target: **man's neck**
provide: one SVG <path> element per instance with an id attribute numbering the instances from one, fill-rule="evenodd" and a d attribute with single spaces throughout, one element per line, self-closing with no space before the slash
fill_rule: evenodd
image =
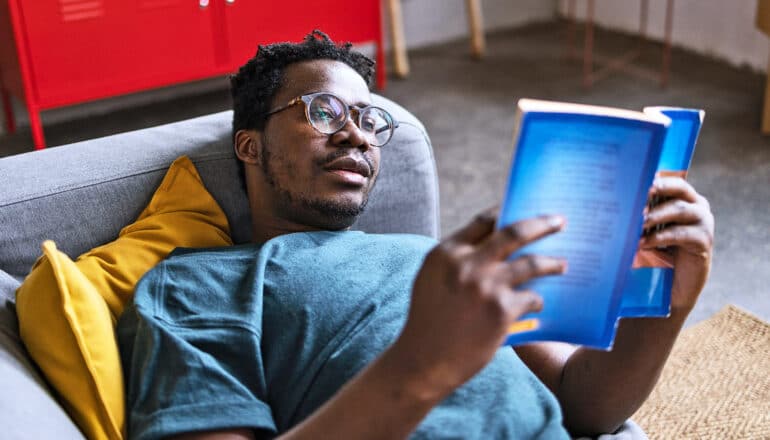
<path id="1" fill-rule="evenodd" d="M 278 236 L 292 233 L 318 231 L 336 231 L 349 229 L 353 222 L 346 218 L 341 222 L 339 218 L 327 217 L 321 212 L 315 211 L 311 208 L 303 206 L 285 206 L 272 198 L 272 192 L 259 188 L 250 188 L 247 192 L 252 222 L 252 242 L 257 243 L 263 243 Z"/>
<path id="2" fill-rule="evenodd" d="M 325 230 L 326 229 L 311 226 L 294 222 L 268 215 L 257 214 L 252 210 L 252 241 L 255 243 L 263 243 L 273 238 L 283 235 L 293 233 Z"/>

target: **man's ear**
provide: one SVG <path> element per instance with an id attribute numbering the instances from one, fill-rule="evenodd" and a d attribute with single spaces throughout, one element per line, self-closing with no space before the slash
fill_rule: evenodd
<path id="1" fill-rule="evenodd" d="M 262 147 L 261 142 L 261 133 L 255 130 L 240 130 L 236 132 L 234 141 L 235 145 L 235 154 L 240 160 L 247 164 L 258 165 L 260 158 L 260 151 Z"/>

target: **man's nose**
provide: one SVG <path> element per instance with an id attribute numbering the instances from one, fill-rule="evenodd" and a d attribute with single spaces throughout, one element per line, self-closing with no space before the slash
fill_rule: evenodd
<path id="1" fill-rule="evenodd" d="M 346 147 L 350 148 L 351 147 L 359 148 L 364 150 L 370 148 L 371 146 L 363 132 L 354 121 L 352 117 L 349 117 L 343 127 L 338 131 L 332 135 L 331 140 L 335 146 Z"/>

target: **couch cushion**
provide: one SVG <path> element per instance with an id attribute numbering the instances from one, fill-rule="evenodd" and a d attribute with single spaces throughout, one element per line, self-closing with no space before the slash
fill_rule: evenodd
<path id="1" fill-rule="evenodd" d="M 92 248 L 115 239 L 120 229 L 134 219 L 147 203 L 170 163 L 176 158 L 185 154 L 191 157 L 208 189 L 228 216 L 234 242 L 243 243 L 250 239 L 250 220 L 246 198 L 232 150 L 231 133 L 232 113 L 228 111 L 171 124 L 0 159 L 0 230 L 0 268 L 19 280 L 23 279 L 39 255 L 40 244 L 47 239 L 55 241 L 60 250 L 69 255 L 79 255 Z M 439 231 L 436 171 L 429 140 L 422 125 L 408 111 L 384 98 L 374 95 L 374 103 L 388 109 L 401 124 L 390 143 L 382 149 L 382 169 L 367 209 L 354 228 L 375 232 L 409 232 L 437 237 Z"/>
<path id="2" fill-rule="evenodd" d="M 171 163 L 178 157 L 186 154 L 191 157 L 208 188 L 227 215 L 232 230 L 239 234 L 239 240 L 248 239 L 249 223 L 246 198 L 237 177 L 237 169 L 230 150 L 223 142 L 229 127 L 229 115 L 221 113 L 187 121 L 0 159 L 0 184 L 9 189 L 0 193 L 0 268 L 21 281 L 39 256 L 41 243 L 48 239 L 55 241 L 60 250 L 69 255 L 80 255 L 97 246 L 114 240 L 122 228 L 136 219 L 147 204 Z"/>
<path id="3" fill-rule="evenodd" d="M 231 245 L 227 221 L 223 212 L 203 186 L 200 178 L 188 157 L 182 157 L 173 163 L 149 204 L 136 221 L 122 229 L 117 240 L 89 251 L 74 262 L 58 250 L 51 240 L 43 244 L 44 253 L 17 292 L 17 306 L 21 337 L 30 354 L 61 398 L 65 408 L 89 438 L 122 439 L 125 412 L 123 378 L 114 332 L 115 322 L 132 296 L 135 285 L 142 276 L 176 247 L 210 247 Z"/>
<path id="4" fill-rule="evenodd" d="M 3 439 L 26 439 L 35 438 L 80 439 L 85 438 L 52 396 L 37 370 L 30 361 L 27 353 L 21 343 L 18 333 L 18 326 L 13 303 L 9 297 L 20 284 L 4 272 L 0 270 L 0 397 L 0 427 Z"/>

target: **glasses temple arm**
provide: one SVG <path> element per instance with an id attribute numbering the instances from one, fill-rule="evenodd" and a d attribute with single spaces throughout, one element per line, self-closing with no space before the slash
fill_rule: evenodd
<path id="1" fill-rule="evenodd" d="M 375 131 L 375 134 L 379 134 L 387 130 L 389 130 L 392 128 L 388 126 L 385 126 Z M 393 131 L 394 130 L 399 127 L 399 125 L 398 121 L 394 121 L 392 127 Z"/>
<path id="2" fill-rule="evenodd" d="M 285 105 L 269 111 L 265 116 L 269 116 L 284 110 L 291 107 L 300 101 L 302 100 L 298 97 L 299 98 L 295 98 L 290 101 Z"/>

